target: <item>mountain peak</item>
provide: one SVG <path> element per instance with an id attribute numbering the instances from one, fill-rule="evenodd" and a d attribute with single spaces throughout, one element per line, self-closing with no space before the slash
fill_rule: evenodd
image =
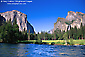
<path id="1" fill-rule="evenodd" d="M 19 27 L 19 31 L 24 31 L 24 29 L 28 31 L 29 31 L 30 28 L 30 32 L 33 33 L 34 33 L 34 29 L 31 25 L 27 20 L 27 15 L 23 13 L 20 13 L 22 12 L 15 10 L 11 10 L 13 11 L 9 11 L 2 13 L 0 13 L 0 15 L 4 17 L 6 19 L 6 23 L 11 17 L 12 25 L 14 21 L 15 18 Z"/>
<path id="2" fill-rule="evenodd" d="M 76 12 L 76 13 L 73 11 L 68 11 L 68 14 L 65 20 L 65 18 L 58 17 L 57 21 L 58 22 L 54 23 L 54 27 L 53 32 L 57 29 L 62 30 L 60 31 L 65 31 L 63 30 L 67 31 L 68 27 L 70 27 L 70 26 L 74 28 L 76 26 L 78 28 L 80 28 L 81 22 L 84 26 L 85 24 L 85 14 L 81 12 Z"/>
<path id="3" fill-rule="evenodd" d="M 15 13 L 16 12 L 18 14 L 22 14 L 26 16 L 27 15 L 17 10 L 11 10 L 13 11 L 9 11 L 2 13 L 0 13 L 0 14 L 11 13 Z"/>

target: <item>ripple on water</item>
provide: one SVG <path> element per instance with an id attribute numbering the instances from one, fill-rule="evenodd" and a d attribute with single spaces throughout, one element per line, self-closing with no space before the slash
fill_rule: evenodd
<path id="1" fill-rule="evenodd" d="M 38 50 L 38 48 L 35 48 L 35 50 Z"/>
<path id="2" fill-rule="evenodd" d="M 14 56 L 12 57 L 17 56 L 26 57 L 24 56 L 31 57 L 37 57 L 35 56 L 40 57 L 67 57 L 67 56 L 71 57 L 75 57 L 76 56 L 81 57 L 85 56 L 85 46 L 75 46 L 77 47 L 73 46 L 69 46 L 59 45 L 45 45 L 31 44 L 20 44 L 16 45 L 18 44 L 12 45 L 14 44 L 10 45 L 12 44 L 1 44 L 0 49 L 0 56 L 6 57 L 6 55 L 9 56 Z"/>

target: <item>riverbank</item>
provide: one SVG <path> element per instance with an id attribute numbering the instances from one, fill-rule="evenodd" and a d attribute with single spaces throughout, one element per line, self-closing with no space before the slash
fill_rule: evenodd
<path id="1" fill-rule="evenodd" d="M 39 43 L 35 40 L 25 40 L 23 41 L 18 41 L 18 43 L 26 43 L 39 44 L 43 44 L 54 45 L 85 45 L 85 40 L 67 40 L 67 44 L 66 44 L 65 40 L 41 40 L 43 41 Z"/>

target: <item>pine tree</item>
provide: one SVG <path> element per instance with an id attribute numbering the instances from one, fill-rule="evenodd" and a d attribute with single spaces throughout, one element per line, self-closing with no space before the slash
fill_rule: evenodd
<path id="1" fill-rule="evenodd" d="M 42 41 L 40 38 L 40 35 L 38 31 L 38 35 L 37 33 L 38 37 L 39 38 L 35 41 L 40 44 Z"/>
<path id="2" fill-rule="evenodd" d="M 83 27 L 82 22 L 80 28 L 82 35 L 81 33 L 82 39 L 83 41 Z"/>
<path id="3" fill-rule="evenodd" d="M 67 31 L 66 33 L 64 33 L 63 37 L 65 40 L 67 46 L 68 39 L 68 36 Z"/>
<path id="4" fill-rule="evenodd" d="M 13 25 L 17 24 L 17 21 L 15 17 L 13 24 Z"/>
<path id="5" fill-rule="evenodd" d="M 56 39 L 56 31 L 54 31 L 54 39 Z"/>
<path id="6" fill-rule="evenodd" d="M 34 38 L 36 41 L 36 33 L 34 31 Z"/>
<path id="7" fill-rule="evenodd" d="M 28 36 L 28 40 L 30 40 L 30 30 L 29 28 Z"/>
<path id="8" fill-rule="evenodd" d="M 77 27 L 75 26 L 74 31 L 73 35 L 74 33 L 74 38 L 77 39 Z"/>

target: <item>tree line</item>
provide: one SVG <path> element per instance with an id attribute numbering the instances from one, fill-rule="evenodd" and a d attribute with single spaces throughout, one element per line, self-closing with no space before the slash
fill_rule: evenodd
<path id="1" fill-rule="evenodd" d="M 18 27 L 17 22 L 15 18 L 13 23 L 12 25 L 11 19 L 8 21 L 3 23 L 0 27 L 0 40 L 1 38 L 3 42 L 10 43 L 17 43 L 19 39 L 20 40 L 27 40 L 27 32 L 25 31 L 21 32 L 20 30 L 19 32 L 19 25 Z M 25 29 L 24 28 L 24 30 L 25 30 Z"/>
<path id="2" fill-rule="evenodd" d="M 65 40 L 66 38 L 69 39 L 76 39 L 74 40 L 80 39 L 84 39 L 85 37 L 85 24 L 83 27 L 82 22 L 80 28 L 78 28 L 75 26 L 74 28 L 72 27 L 69 28 L 71 29 L 66 31 L 68 32 L 62 31 L 61 33 L 61 30 L 56 29 L 53 34 L 48 34 L 47 32 L 43 32 L 39 33 L 38 31 L 38 34 L 33 33 L 35 34 L 29 34 L 28 32 L 28 36 L 29 40 L 37 40 L 38 38 L 42 40 Z M 30 39 L 29 37 L 30 35 Z"/>
<path id="3" fill-rule="evenodd" d="M 30 33 L 30 29 L 27 34 L 27 30 L 26 32 L 24 27 L 24 31 L 20 32 L 22 31 L 19 31 L 19 25 L 18 27 L 17 22 L 15 18 L 13 23 L 12 25 L 11 18 L 9 21 L 2 23 L 2 25 L 0 27 L 0 40 L 1 38 L 3 42 L 10 43 L 17 43 L 18 41 L 27 40 L 39 40 L 37 41 L 46 40 L 60 40 L 71 39 L 69 38 L 74 39 L 84 39 L 85 37 L 85 24 L 83 27 L 82 22 L 80 28 L 77 29 L 76 25 L 74 28 L 69 28 L 71 29 L 66 31 L 68 32 L 62 31 L 61 33 L 61 30 L 58 30 L 56 29 L 53 34 L 48 34 L 47 32 L 43 32 L 39 33 L 39 31 L 37 35 L 34 31 L 34 33 Z"/>

